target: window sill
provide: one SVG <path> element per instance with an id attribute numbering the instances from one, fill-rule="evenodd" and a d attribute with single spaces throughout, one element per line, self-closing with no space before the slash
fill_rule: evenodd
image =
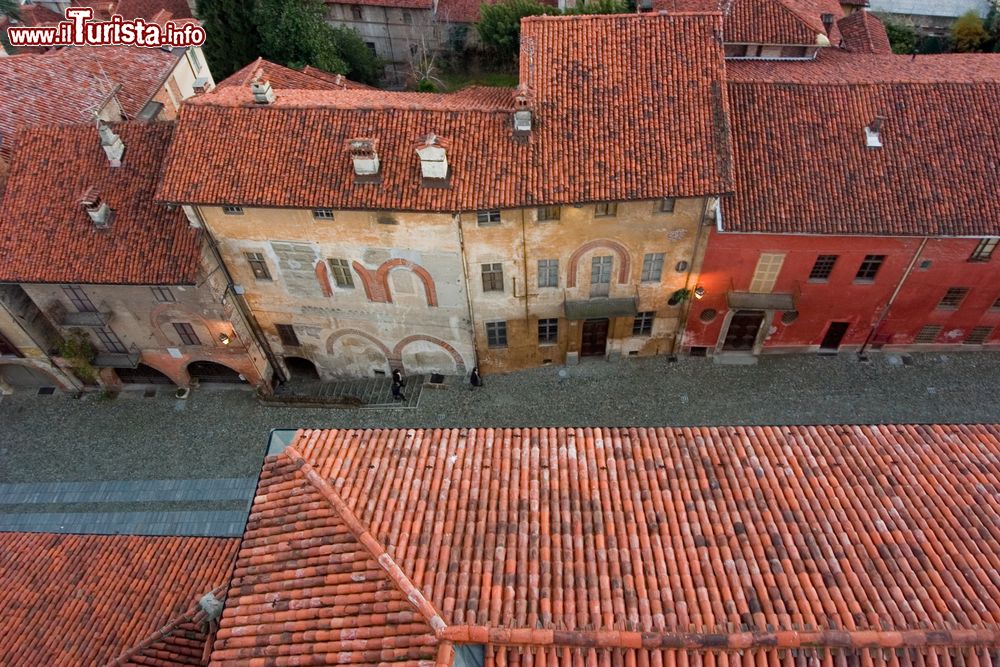
<path id="1" fill-rule="evenodd" d="M 827 284 L 829 283 L 829 279 L 815 279 L 811 278 L 807 280 L 807 283 L 812 284 Z"/>
<path id="2" fill-rule="evenodd" d="M 873 279 L 855 279 L 852 284 L 861 285 L 870 285 L 874 284 L 875 280 Z"/>

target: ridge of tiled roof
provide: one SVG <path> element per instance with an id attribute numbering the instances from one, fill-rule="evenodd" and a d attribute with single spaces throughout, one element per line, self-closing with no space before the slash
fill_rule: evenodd
<path id="1" fill-rule="evenodd" d="M 329 73 L 309 65 L 305 65 L 300 71 L 305 74 L 311 77 L 329 82 L 340 88 L 351 89 L 374 89 L 374 87 L 349 79 L 343 75 Z"/>
<path id="2" fill-rule="evenodd" d="M 21 282 L 164 285 L 196 283 L 200 268 L 201 231 L 191 227 L 182 211 L 154 202 L 153 196 L 174 128 L 173 122 L 140 123 L 130 122 L 110 125 L 126 145 L 121 167 L 112 167 L 101 146 L 97 129 L 92 125 L 40 127 L 21 133 L 10 167 L 0 219 L 0 282 Z M 80 193 L 93 188 L 115 214 L 108 229 L 97 228 L 80 205 Z"/>
<path id="3" fill-rule="evenodd" d="M 783 427 L 302 430 L 286 452 L 267 458 L 213 657 L 213 664 L 321 664 L 323 660 L 354 664 L 414 660 L 448 664 L 455 645 L 485 646 L 485 665 L 570 664 L 705 665 L 863 664 L 872 667 L 987 664 L 1000 660 L 1000 605 L 994 594 L 1000 556 L 984 546 L 1000 540 L 1000 507 L 991 499 L 1000 486 L 1000 425 L 900 425 Z M 357 614 L 373 612 L 374 591 L 326 568 L 349 550 L 340 516 L 298 473 L 303 464 L 332 489 L 363 528 L 381 544 L 446 623 L 426 639 L 422 653 L 386 653 L 382 631 L 395 631 L 393 619 L 367 616 L 348 647 L 340 647 Z M 414 635 L 396 635 L 409 650 Z"/>
<path id="4" fill-rule="evenodd" d="M 844 16 L 838 0 L 732 0 L 724 12 L 723 29 L 726 43 L 747 43 L 815 45 L 819 36 L 825 37 L 836 45 L 840 36 L 836 26 L 836 20 Z M 835 20 L 831 36 L 827 34 L 820 16 L 825 13 L 831 13 Z"/>
<path id="5" fill-rule="evenodd" d="M 892 53 L 891 46 L 885 26 L 879 18 L 867 10 L 859 10 L 840 20 L 838 24 L 843 40 L 843 47 L 854 53 L 869 53 L 887 55 Z"/>
<path id="6" fill-rule="evenodd" d="M 66 667 L 108 664 L 129 647 L 142 641 L 189 605 L 192 599 L 226 582 L 238 547 L 239 539 L 55 534 L 41 533 L 0 533 L 0 660 L 6 665 Z M 153 647 L 150 658 L 136 655 L 132 664 L 201 664 L 202 650 L 196 638 L 186 638 L 187 627 L 173 636 L 176 641 Z"/>
<path id="7" fill-rule="evenodd" d="M 342 77 L 338 85 L 335 75 L 329 75 L 314 68 L 306 68 L 301 71 L 292 69 L 259 57 L 217 84 L 215 91 L 230 88 L 247 88 L 252 80 L 259 72 L 269 81 L 274 89 L 321 90 L 341 90 L 353 88 L 365 89 L 369 87 L 348 80 Z"/>
<path id="8" fill-rule="evenodd" d="M 248 91 L 228 88 L 185 103 L 158 198 L 189 204 L 408 210 L 453 212 L 492 208 L 714 194 L 731 190 L 730 143 L 723 55 L 717 39 L 721 14 L 645 14 L 526 18 L 522 25 L 521 83 L 527 87 L 535 121 L 529 137 L 514 136 L 511 114 L 513 90 L 473 89 L 450 94 L 393 93 L 373 90 L 328 91 L 275 90 L 275 104 L 250 104 Z M 425 188 L 413 142 L 430 133 L 449 139 L 448 160 L 452 171 L 446 188 Z M 379 140 L 381 182 L 356 184 L 345 141 L 364 135 Z M 244 150 L 251 137 L 256 150 Z"/>
<path id="9" fill-rule="evenodd" d="M 433 0 L 325 0 L 325 4 L 339 4 L 356 5 L 379 6 L 406 9 L 433 9 L 434 5 Z"/>

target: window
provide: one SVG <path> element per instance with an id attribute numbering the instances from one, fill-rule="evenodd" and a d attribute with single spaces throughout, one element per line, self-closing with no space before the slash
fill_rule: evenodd
<path id="1" fill-rule="evenodd" d="M 200 72 L 203 66 L 196 47 L 191 47 L 187 50 L 187 54 L 190 60 L 193 69 L 196 74 Z"/>
<path id="2" fill-rule="evenodd" d="M 363 20 L 363 13 L 361 8 L 357 6 L 351 6 L 351 12 L 353 20 L 359 21 Z"/>
<path id="3" fill-rule="evenodd" d="M 312 215 L 315 220 L 334 220 L 334 216 L 333 209 L 327 208 L 318 208 L 312 210 Z"/>
<path id="4" fill-rule="evenodd" d="M 412 25 L 412 17 L 411 12 L 403 10 L 402 13 L 402 20 L 404 24 L 408 25 Z"/>
<path id="5" fill-rule="evenodd" d="M 773 289 L 782 266 L 785 254 L 781 253 L 761 253 L 748 291 L 755 293 L 770 293 Z"/>
<path id="6" fill-rule="evenodd" d="M 224 215 L 243 215 L 244 212 L 242 206 L 227 205 L 222 207 Z"/>
<path id="7" fill-rule="evenodd" d="M 612 256 L 596 256 L 592 258 L 591 277 L 591 286 L 590 297 L 605 297 L 609 295 L 611 274 L 613 264 L 613 260 Z"/>
<path id="8" fill-rule="evenodd" d="M 151 287 L 155 300 L 162 303 L 171 302 L 175 302 L 175 298 L 168 287 L 158 286 Z"/>
<path id="9" fill-rule="evenodd" d="M 337 287 L 346 288 L 353 288 L 355 287 L 349 263 L 346 259 L 330 259 L 329 264 L 335 282 Z"/>
<path id="10" fill-rule="evenodd" d="M 283 345 L 288 346 L 300 346 L 299 340 L 293 326 L 289 324 L 275 324 L 277 333 Z"/>
<path id="11" fill-rule="evenodd" d="M 732 58 L 741 57 L 745 57 L 747 52 L 747 45 L 743 44 L 726 44 L 724 47 L 724 51 L 725 57 Z"/>
<path id="12" fill-rule="evenodd" d="M 557 206 L 546 206 L 537 208 L 537 218 L 538 222 L 559 220 L 561 213 L 561 207 Z"/>
<path id="13" fill-rule="evenodd" d="M 365 42 L 365 46 L 370 50 L 371 54 L 376 56 L 378 55 L 377 53 L 376 46 L 374 42 Z M 358 13 L 360 14 L 360 10 Z"/>
<path id="14" fill-rule="evenodd" d="M 664 198 L 660 200 L 659 207 L 659 212 L 664 213 L 673 213 L 675 209 L 676 198 Z"/>
<path id="15" fill-rule="evenodd" d="M 490 263 L 481 265 L 482 280 L 484 292 L 499 291 L 504 291 L 503 278 L 503 271 L 501 263 Z"/>
<path id="16" fill-rule="evenodd" d="M 975 345 L 979 345 L 983 344 L 992 332 L 994 327 L 986 326 L 980 326 L 973 328 L 963 341 L 963 344 Z"/>
<path id="17" fill-rule="evenodd" d="M 500 211 L 499 208 L 477 212 L 477 222 L 479 226 L 490 226 L 499 225 L 501 221 Z"/>
<path id="18" fill-rule="evenodd" d="M 808 48 L 804 46 L 783 46 L 781 50 L 781 57 L 786 58 L 805 58 L 808 54 Z"/>
<path id="19" fill-rule="evenodd" d="M 183 322 L 172 323 L 174 327 L 184 345 L 200 345 L 201 343 L 191 324 Z"/>
<path id="20" fill-rule="evenodd" d="M 942 329 L 942 326 L 936 325 L 925 325 L 920 331 L 914 339 L 914 343 L 921 344 L 928 344 L 932 343 L 936 340 Z"/>
<path id="21" fill-rule="evenodd" d="M 595 209 L 595 217 L 613 217 L 617 215 L 617 203 L 613 202 L 604 202 L 596 204 Z"/>
<path id="22" fill-rule="evenodd" d="M 538 319 L 538 340 L 540 345 L 548 345 L 557 343 L 558 337 L 558 318 Z"/>
<path id="23" fill-rule="evenodd" d="M 128 350 L 118 336 L 109 328 L 100 328 L 95 330 L 95 334 L 106 352 L 114 354 L 127 354 Z"/>
<path id="24" fill-rule="evenodd" d="M 557 288 L 559 285 L 559 259 L 550 259 L 548 260 L 538 260 L 538 288 L 550 287 Z"/>
<path id="25" fill-rule="evenodd" d="M 493 348 L 507 348 L 507 325 L 506 321 L 497 321 L 495 322 L 488 322 L 485 324 L 487 336 L 488 347 Z"/>
<path id="26" fill-rule="evenodd" d="M 272 278 L 267 266 L 267 264 L 262 253 L 252 252 L 247 252 L 245 256 L 256 279 L 259 280 L 271 280 Z"/>
<path id="27" fill-rule="evenodd" d="M 655 316 L 655 311 L 645 311 L 637 314 L 634 320 L 632 334 L 634 336 L 650 336 L 652 332 L 652 327 Z"/>
<path id="28" fill-rule="evenodd" d="M 937 305 L 937 309 L 948 310 L 957 310 L 969 292 L 969 288 L 957 287 L 950 287 Z"/>
<path id="29" fill-rule="evenodd" d="M 664 253 L 649 253 L 644 256 L 641 278 L 641 282 L 657 282 L 661 280 L 662 272 L 664 261 Z"/>
<path id="30" fill-rule="evenodd" d="M 809 275 L 809 280 L 817 282 L 826 282 L 831 274 L 838 257 L 837 255 L 819 255 L 814 264 Z"/>
<path id="31" fill-rule="evenodd" d="M 984 262 L 990 259 L 1000 240 L 1000 238 L 994 237 L 989 238 L 984 238 L 980 240 L 973 252 L 969 257 L 969 261 L 974 262 Z"/>
<path id="32" fill-rule="evenodd" d="M 75 308 L 80 312 L 98 312 L 96 307 L 81 287 L 74 285 L 64 285 L 63 290 Z"/>
<path id="33" fill-rule="evenodd" d="M 855 282 L 873 282 L 879 270 L 885 259 L 885 255 L 866 255 L 857 272 L 855 278 Z"/>

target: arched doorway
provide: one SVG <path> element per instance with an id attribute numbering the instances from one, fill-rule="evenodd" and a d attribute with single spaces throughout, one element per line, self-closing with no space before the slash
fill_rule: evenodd
<path id="1" fill-rule="evenodd" d="M 145 384 L 174 385 L 173 381 L 166 375 L 154 368 L 143 363 L 139 363 L 136 368 L 119 368 L 114 370 L 123 384 Z"/>
<path id="2" fill-rule="evenodd" d="M 46 373 L 38 369 L 18 364 L 1 364 L 0 369 L 0 379 L 9 386 L 15 389 L 35 389 L 44 387 L 59 386 L 56 381 Z"/>
<path id="3" fill-rule="evenodd" d="M 295 380 L 319 380 L 320 376 L 314 363 L 308 359 L 300 357 L 290 356 L 285 356 L 283 360 L 290 374 L 290 379 Z"/>
<path id="4" fill-rule="evenodd" d="M 201 383 L 243 383 L 244 381 L 237 372 L 230 368 L 219 363 L 208 361 L 195 361 L 190 363 L 187 367 L 188 372 L 192 380 L 196 380 Z"/>

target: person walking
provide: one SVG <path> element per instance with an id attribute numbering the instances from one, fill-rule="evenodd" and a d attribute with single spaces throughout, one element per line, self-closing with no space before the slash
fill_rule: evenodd
<path id="1" fill-rule="evenodd" d="M 405 384 L 405 381 L 400 370 L 395 368 L 392 373 L 392 395 L 395 400 L 406 400 L 405 396 L 402 392 L 402 388 Z"/>
<path id="2" fill-rule="evenodd" d="M 473 367 L 470 378 L 470 384 L 472 388 L 478 388 L 483 386 L 483 381 L 479 371 L 478 367 Z"/>

